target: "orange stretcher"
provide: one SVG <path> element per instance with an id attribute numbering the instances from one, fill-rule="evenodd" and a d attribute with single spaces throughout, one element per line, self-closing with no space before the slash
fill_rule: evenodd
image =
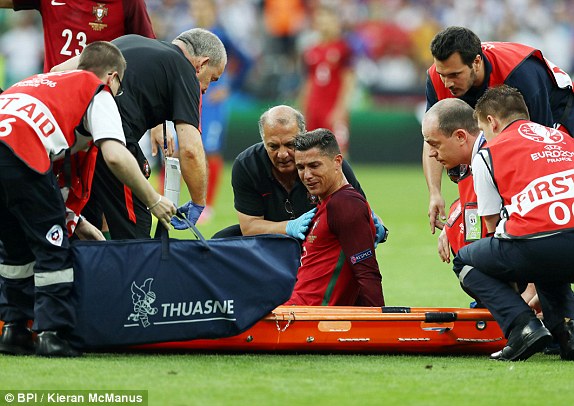
<path id="1" fill-rule="evenodd" d="M 403 307 L 368 307 L 280 306 L 245 332 L 233 337 L 214 339 L 202 339 L 141 345 L 130 347 L 139 350 L 209 351 L 220 352 L 330 352 L 353 353 L 419 353 L 430 354 L 491 353 L 502 349 L 506 342 L 504 335 L 487 309 Z"/>

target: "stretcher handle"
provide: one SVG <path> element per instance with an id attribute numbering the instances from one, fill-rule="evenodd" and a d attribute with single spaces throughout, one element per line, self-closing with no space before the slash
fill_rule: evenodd
<path id="1" fill-rule="evenodd" d="M 210 248 L 205 238 L 194 224 L 178 209 L 176 214 L 180 220 L 182 220 L 188 227 L 193 234 L 194 234 L 196 238 L 202 242 L 202 244 L 206 250 L 209 250 Z"/>
<path id="2" fill-rule="evenodd" d="M 162 243 L 162 259 L 164 259 L 168 256 L 169 252 L 169 231 L 158 222 L 154 236 L 155 239 L 161 239 Z M 190 221 L 178 211 L 180 219 L 181 220 L 186 223 L 186 224 L 200 242 L 203 248 L 207 251 L 211 250 L 211 249 L 205 238 L 193 223 Z"/>
<path id="3" fill-rule="evenodd" d="M 435 323 L 449 322 L 456 321 L 458 316 L 457 312 L 433 311 L 425 311 L 425 321 L 430 323 L 437 322 Z M 410 307 L 398 306 L 382 306 L 382 313 L 394 313 L 392 314 L 401 313 L 411 313 L 412 309 Z"/>
<path id="4" fill-rule="evenodd" d="M 426 312 L 425 315 L 425 322 L 430 323 L 440 323 L 453 322 L 457 320 L 457 313 L 453 312 Z"/>
<path id="5" fill-rule="evenodd" d="M 290 313 L 282 312 L 278 313 L 276 309 L 272 315 L 267 316 L 267 320 L 274 320 L 285 321 L 289 320 L 310 321 L 394 321 L 398 322 L 417 321 L 428 323 L 451 323 L 457 321 L 489 321 L 493 318 L 487 318 L 472 314 L 459 316 L 453 312 L 436 312 L 433 316 L 428 313 L 408 313 L 404 314 L 394 313 L 344 313 L 328 313 L 324 314 L 316 313 L 298 313 L 296 309 Z"/>
<path id="6" fill-rule="evenodd" d="M 401 306 L 382 306 L 381 311 L 382 309 L 382 313 L 411 313 L 411 307 Z"/>

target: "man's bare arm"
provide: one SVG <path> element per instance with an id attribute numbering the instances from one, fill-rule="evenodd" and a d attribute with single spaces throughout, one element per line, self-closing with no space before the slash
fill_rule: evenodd
<path id="1" fill-rule="evenodd" d="M 163 124 L 160 124 L 150 130 L 150 134 L 151 150 L 152 156 L 156 156 L 160 150 L 164 150 L 164 137 Z M 165 136 L 166 136 L 167 146 L 167 151 L 164 151 L 167 157 L 172 157 L 174 154 L 174 137 L 172 132 L 168 127 Z"/>
<path id="2" fill-rule="evenodd" d="M 243 235 L 270 234 L 286 234 L 286 228 L 288 221 L 276 222 L 266 220 L 261 216 L 250 216 L 240 212 L 237 212 L 240 226 Z"/>
<path id="3" fill-rule="evenodd" d="M 441 190 L 441 185 L 443 166 L 433 158 L 429 156 L 429 147 L 427 143 L 423 143 L 422 165 L 429 192 L 429 207 L 428 214 L 431 231 L 434 235 L 435 228 L 443 229 L 442 228 L 446 219 L 445 202 Z"/>
<path id="4" fill-rule="evenodd" d="M 13 8 L 14 6 L 14 4 L 12 0 L 0 0 L 0 8 Z"/>
<path id="5" fill-rule="evenodd" d="M 491 233 L 495 232 L 496 226 L 498 222 L 500 219 L 500 215 L 498 214 L 494 214 L 492 215 L 486 215 L 482 217 L 484 218 L 487 228 L 487 233 Z"/>
<path id="6" fill-rule="evenodd" d="M 51 72 L 57 72 L 71 70 L 77 69 L 78 63 L 79 65 L 79 60 L 80 56 L 79 55 L 71 58 L 65 61 L 60 64 L 53 67 L 50 71 Z"/>
<path id="7" fill-rule="evenodd" d="M 179 147 L 179 156 L 182 175 L 190 193 L 192 201 L 197 204 L 202 206 L 206 206 L 207 176 L 207 167 L 205 154 L 199 130 L 190 124 L 181 122 L 175 123 Z"/>

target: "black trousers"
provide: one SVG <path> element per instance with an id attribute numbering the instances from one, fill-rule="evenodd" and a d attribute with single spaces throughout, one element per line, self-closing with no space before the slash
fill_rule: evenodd
<path id="1" fill-rule="evenodd" d="M 119 181 L 106 164 L 100 151 L 97 156 L 96 165 L 91 190 L 90 199 L 82 213 L 92 224 L 101 229 L 102 221 L 102 213 L 104 214 L 108 225 L 111 238 L 115 240 L 124 239 L 149 238 L 152 224 L 151 214 L 144 203 L 135 196 L 129 188 Z M 128 147 L 142 168 L 146 168 L 147 162 L 141 149 L 137 143 L 129 143 Z"/>
<path id="2" fill-rule="evenodd" d="M 535 239 L 521 239 L 505 240 L 491 237 L 482 239 L 462 248 L 453 261 L 453 268 L 463 285 L 479 298 L 482 303 L 488 308 L 503 330 L 507 335 L 513 321 L 519 314 L 530 310 L 528 306 L 516 291 L 510 286 L 509 282 L 527 283 L 531 282 L 535 284 L 544 316 L 544 322 L 547 328 L 553 329 L 566 318 L 574 318 L 574 295 L 570 286 L 574 279 L 574 232 L 565 232 L 556 235 Z"/>
<path id="3" fill-rule="evenodd" d="M 51 171 L 44 175 L 38 174 L 17 158 L 4 144 L 0 142 L 0 239 L 3 245 L 2 262 L 0 272 L 2 282 L 0 290 L 0 318 L 6 322 L 34 319 L 34 330 L 40 331 L 47 330 L 67 331 L 75 324 L 75 312 L 71 302 L 73 279 L 72 261 L 65 221 L 65 206 L 55 177 Z"/>

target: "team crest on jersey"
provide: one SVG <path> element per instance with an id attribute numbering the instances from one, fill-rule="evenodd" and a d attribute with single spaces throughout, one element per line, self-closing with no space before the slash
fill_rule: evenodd
<path id="1" fill-rule="evenodd" d="M 307 198 L 309 202 L 313 205 L 319 204 L 318 203 L 318 197 L 314 195 L 311 195 L 308 191 L 307 193 Z"/>
<path id="2" fill-rule="evenodd" d="M 63 231 L 61 226 L 59 225 L 54 225 L 48 232 L 46 235 L 46 239 L 52 244 L 56 246 L 61 246 L 63 241 Z"/>
<path id="3" fill-rule="evenodd" d="M 320 220 L 320 218 L 314 222 L 312 227 L 308 234 L 308 235 L 306 239 L 307 242 L 312 243 L 316 240 L 317 236 L 315 233 L 315 231 L 319 224 Z"/>
<path id="4" fill-rule="evenodd" d="M 525 138 L 537 142 L 548 144 L 556 144 L 562 142 L 564 139 L 564 134 L 556 129 L 543 126 L 539 124 L 531 122 L 521 124 L 518 130 L 519 134 Z"/>
<path id="5" fill-rule="evenodd" d="M 104 6 L 106 5 L 101 3 L 97 3 L 93 8 L 92 14 L 96 17 L 96 21 L 88 23 L 94 31 L 101 31 L 108 26 L 103 22 L 103 18 L 108 15 L 108 8 Z"/>

